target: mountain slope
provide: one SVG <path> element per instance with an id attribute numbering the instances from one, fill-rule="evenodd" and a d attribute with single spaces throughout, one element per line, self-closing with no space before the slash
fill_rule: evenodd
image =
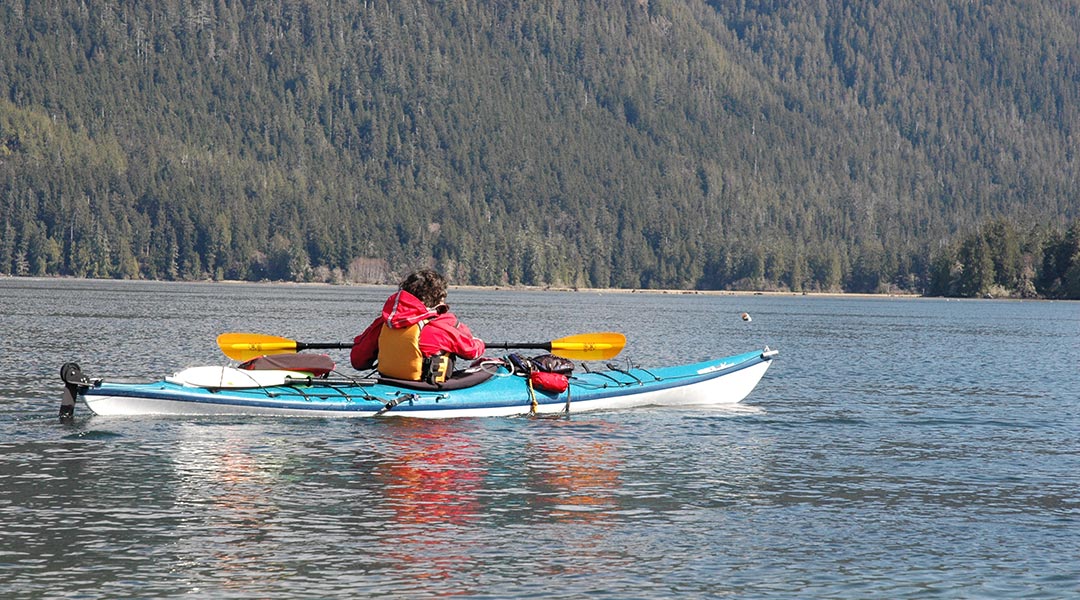
<path id="1" fill-rule="evenodd" d="M 990 218 L 1005 217 L 1021 225 L 1077 218 L 1075 151 L 1078 16 L 1076 1 L 1037 7 L 1018 2 L 915 3 L 733 2 L 404 2 L 254 3 L 171 0 L 129 6 L 98 2 L 15 3 L 0 7 L 0 227 L 0 273 L 162 278 L 351 279 L 391 281 L 417 264 L 434 264 L 460 283 L 699 288 L 921 289 L 929 278 L 931 253 L 944 242 Z"/>

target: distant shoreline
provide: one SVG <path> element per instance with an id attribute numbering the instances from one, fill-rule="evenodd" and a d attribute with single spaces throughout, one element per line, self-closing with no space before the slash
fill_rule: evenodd
<path id="1" fill-rule="evenodd" d="M 907 294 L 891 293 L 887 294 L 836 292 L 807 292 L 728 290 L 688 290 L 635 288 L 631 289 L 621 288 L 574 288 L 562 286 L 491 286 L 451 285 L 451 289 L 462 289 L 482 291 L 543 291 L 576 293 L 647 294 L 682 295 L 739 296 L 793 296 L 836 297 L 897 298 L 917 299 L 926 297 L 918 294 Z"/>
<path id="2" fill-rule="evenodd" d="M 813 292 L 733 290 L 690 290 L 634 288 L 578 288 L 565 286 L 465 285 L 450 284 L 450 289 L 495 292 L 503 291 L 522 292 L 553 292 L 599 294 L 650 294 L 673 295 L 737 296 L 808 297 L 843 298 L 939 299 L 952 300 L 984 300 L 984 298 L 973 298 L 928 296 L 911 293 Z M 302 286 L 395 288 L 393 284 L 357 283 L 353 282 L 341 283 L 317 282 L 221 280 L 168 281 L 170 280 L 84 278 L 65 276 L 26 276 L 0 275 L 0 280 L 43 281 L 65 280 L 84 281 L 103 281 L 141 283 L 184 284 L 208 284 Z M 1062 299 L 1033 298 L 1029 299 L 1001 297 L 990 300 L 1036 301 L 1058 301 Z"/>
<path id="3" fill-rule="evenodd" d="M 449 284 L 451 290 L 538 292 L 551 292 L 607 294 L 637 294 L 747 296 L 789 296 L 895 298 L 923 298 L 927 297 L 917 294 L 888 293 L 812 292 L 733 290 L 695 290 L 632 288 L 580 288 L 564 286 L 486 285 Z M 193 284 L 259 285 L 296 286 L 355 287 L 394 288 L 394 284 L 361 283 L 355 282 L 338 283 L 322 282 L 220 280 L 193 280 L 183 281 L 148 279 L 85 278 L 66 276 L 25 276 L 0 275 L 0 280 L 45 281 L 61 280 L 129 282 L 134 283 Z"/>

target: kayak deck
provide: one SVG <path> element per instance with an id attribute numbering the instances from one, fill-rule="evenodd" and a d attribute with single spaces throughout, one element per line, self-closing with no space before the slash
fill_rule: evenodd
<path id="1" fill-rule="evenodd" d="M 65 380 L 72 397 L 80 397 L 95 414 L 106 416 L 133 415 L 251 415 L 362 417 L 395 415 L 428 418 L 529 415 L 628 408 L 649 405 L 730 404 L 739 402 L 750 393 L 763 376 L 776 352 L 767 349 L 693 364 L 651 369 L 636 367 L 571 374 L 567 391 L 555 394 L 530 387 L 526 379 L 499 367 L 489 379 L 472 387 L 450 390 L 411 390 L 370 379 L 338 377 L 307 377 L 293 372 L 276 380 L 273 373 L 259 373 L 260 382 L 249 385 L 190 385 L 182 372 L 160 381 L 145 383 L 112 383 L 83 376 L 76 366 L 68 365 Z"/>

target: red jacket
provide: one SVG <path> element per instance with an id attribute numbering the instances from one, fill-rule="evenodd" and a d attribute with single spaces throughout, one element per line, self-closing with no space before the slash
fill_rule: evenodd
<path id="1" fill-rule="evenodd" d="M 355 338 L 350 357 L 352 366 L 360 371 L 373 367 L 378 355 L 378 339 L 384 322 L 392 328 L 406 328 L 422 321 L 430 319 L 422 329 L 419 338 L 419 346 L 422 354 L 426 357 L 445 351 L 469 360 L 481 357 L 486 349 L 483 341 L 473 337 L 467 326 L 457 320 L 456 316 L 449 312 L 440 313 L 427 307 L 411 293 L 400 290 L 388 298 L 384 304 L 382 315 L 374 320 L 363 333 Z"/>

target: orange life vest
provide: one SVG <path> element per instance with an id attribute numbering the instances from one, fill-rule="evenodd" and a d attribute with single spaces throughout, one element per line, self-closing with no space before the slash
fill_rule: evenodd
<path id="1" fill-rule="evenodd" d="M 430 357 L 424 357 L 419 347 L 420 332 L 427 321 L 423 321 L 405 328 L 393 328 L 384 323 L 381 329 L 378 341 L 378 369 L 381 374 L 388 377 L 413 381 L 426 381 L 430 383 L 442 383 L 449 377 L 453 363 L 450 357 L 443 353 Z"/>

